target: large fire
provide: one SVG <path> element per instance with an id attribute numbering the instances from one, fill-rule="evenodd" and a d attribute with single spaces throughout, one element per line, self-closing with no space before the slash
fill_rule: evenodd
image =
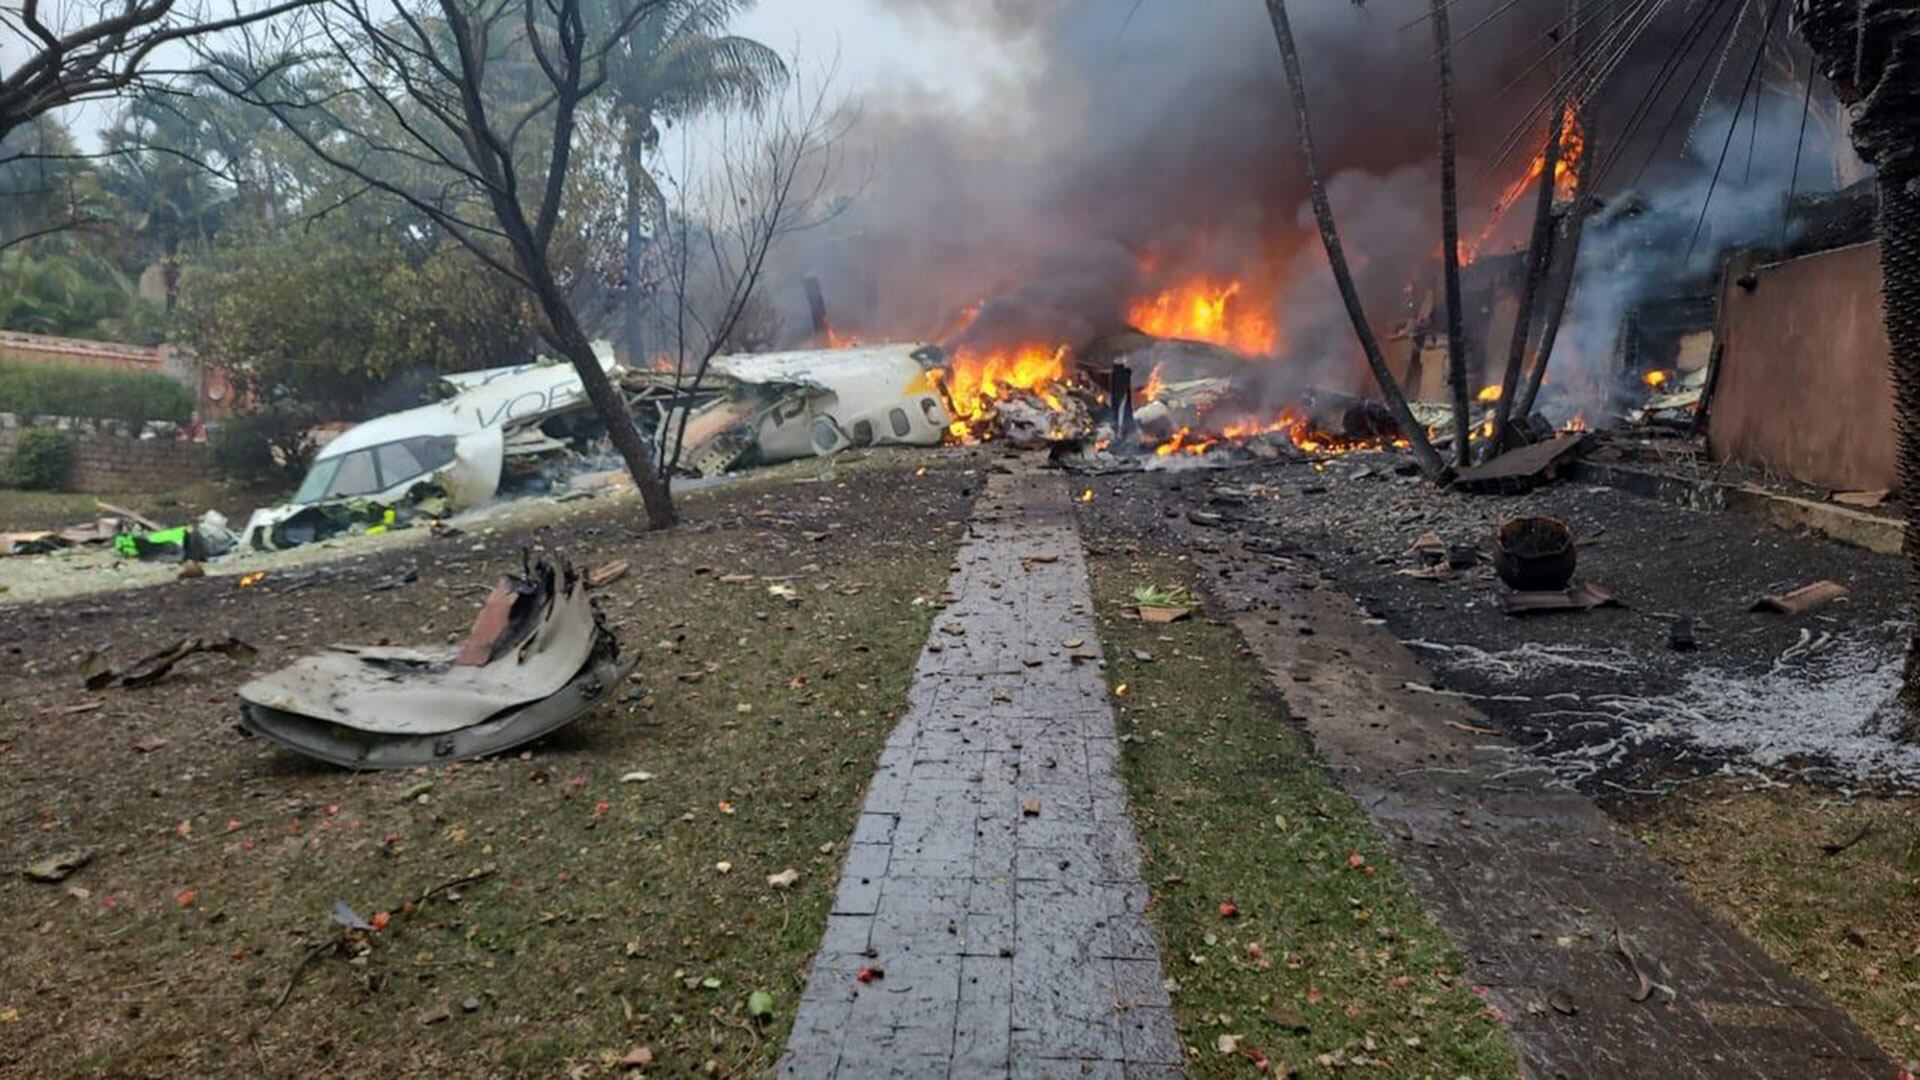
<path id="1" fill-rule="evenodd" d="M 1223 283 L 1206 279 L 1193 279 L 1153 296 L 1140 298 L 1129 306 L 1127 320 L 1139 330 L 1158 337 L 1188 339 L 1221 346 L 1251 356 L 1273 355 L 1280 341 L 1275 321 L 1255 304 L 1244 299 L 1242 282 Z"/>
<path id="2" fill-rule="evenodd" d="M 1054 411 L 1061 410 L 1071 360 L 1066 345 L 1052 346 L 1034 344 L 1010 349 L 984 351 L 965 348 L 956 349 L 950 356 L 947 368 L 935 373 L 951 409 L 950 432 L 955 438 L 968 441 L 984 436 L 991 423 L 998 404 L 1015 391 L 1033 395 Z"/>
<path id="3" fill-rule="evenodd" d="M 1404 448 L 1411 444 L 1403 438 L 1352 439 L 1331 434 L 1318 428 L 1303 408 L 1287 405 L 1271 419 L 1250 419 L 1224 423 L 1217 431 L 1205 432 L 1183 427 L 1153 449 L 1156 456 L 1169 457 L 1178 454 L 1202 455 L 1221 443 L 1233 443 L 1278 433 L 1284 434 L 1295 447 L 1309 454 L 1334 455 L 1360 450 L 1388 447 Z"/>

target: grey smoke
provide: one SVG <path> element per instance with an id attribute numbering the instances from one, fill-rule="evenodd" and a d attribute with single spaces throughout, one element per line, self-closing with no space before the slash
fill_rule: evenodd
<path id="1" fill-rule="evenodd" d="M 857 140 L 872 153 L 875 180 L 835 228 L 784 254 L 789 281 L 809 272 L 821 277 L 836 321 L 871 336 L 929 336 L 962 307 L 986 301 L 973 335 L 985 342 L 1036 337 L 1075 342 L 1123 323 L 1126 301 L 1174 279 L 1196 275 L 1243 278 L 1266 286 L 1289 341 L 1288 360 L 1349 382 L 1356 350 L 1330 286 L 1305 203 L 1306 190 L 1277 50 L 1263 5 L 1253 1 L 1065 0 L 1036 4 L 911 0 L 930 20 L 951 19 L 976 34 L 989 30 L 1040 66 L 981 108 L 960 116 L 917 94 L 867 102 Z M 1425 4 L 1378 0 L 1363 7 L 1344 3 L 1295 4 L 1296 30 L 1314 96 L 1316 131 L 1330 170 L 1330 184 L 1371 309 L 1384 332 L 1399 317 L 1404 283 L 1439 246 L 1432 155 L 1434 136 L 1432 39 L 1425 24 L 1401 29 Z M 1513 17 L 1461 49 L 1462 100 L 1490 101 L 1533 22 Z M 1489 152 L 1507 124 L 1487 120 L 1466 139 L 1468 154 Z M 799 324 L 799 289 L 789 286 L 777 298 Z M 1491 184 L 1469 189 L 1469 208 L 1491 202 Z M 1458 3 L 1463 24 L 1493 3 Z"/>
<path id="2" fill-rule="evenodd" d="M 1285 383 L 1366 389 L 1364 369 L 1313 227 L 1279 56 L 1259 0 L 993 0 L 899 0 L 936 32 L 943 22 L 969 31 L 953 38 L 976 43 L 984 32 L 1035 67 L 964 114 L 911 90 L 867 100 L 850 156 L 871 164 L 873 179 L 843 218 L 782 252 L 773 282 L 788 327 L 806 326 L 799 277 L 819 276 L 836 324 L 870 338 L 921 338 L 938 334 L 962 308 L 985 302 L 969 340 L 988 344 L 1037 339 L 1077 343 L 1124 322 L 1126 301 L 1186 275 L 1236 276 L 1268 287 L 1284 338 Z M 1369 314 L 1382 340 L 1406 319 L 1410 281 L 1422 293 L 1436 277 L 1439 241 L 1433 43 L 1424 0 L 1372 0 L 1364 5 L 1321 0 L 1291 5 L 1332 200 Z M 1471 235 L 1527 155 L 1491 166 L 1501 143 L 1542 91 L 1539 74 L 1515 90 L 1507 84 L 1539 56 L 1560 4 L 1509 6 L 1502 0 L 1458 0 L 1452 7 L 1457 32 L 1500 6 L 1509 11 L 1457 49 L 1463 220 Z M 1712 248 L 1746 233 L 1768 184 L 1781 191 L 1774 117 L 1768 118 L 1751 180 L 1740 149 L 1738 194 L 1716 193 Z M 1637 254 L 1618 248 L 1592 257 L 1628 267 L 1622 292 L 1582 288 L 1574 351 L 1591 357 L 1604 318 L 1662 282 Z M 1529 199 L 1485 251 L 1510 250 L 1525 241 Z M 1682 188 L 1700 177 L 1696 159 L 1653 181 Z"/>
<path id="3" fill-rule="evenodd" d="M 1611 366 L 1623 322 L 1634 307 L 1646 301 L 1712 292 L 1719 266 L 1729 252 L 1746 248 L 1773 248 L 1794 238 L 1787 232 L 1786 200 L 1790 185 L 1801 194 L 1833 189 L 1836 172 L 1832 141 L 1811 138 L 1801 147 L 1797 178 L 1794 161 L 1801 134 L 1800 101 L 1774 92 L 1762 97 L 1757 129 L 1751 101 L 1740 115 L 1730 141 L 1727 132 L 1735 120 L 1731 106 L 1712 107 L 1701 117 L 1694 138 L 1679 152 L 1654 161 L 1641 184 L 1612 195 L 1587 226 L 1561 340 L 1552 362 L 1550 411 L 1557 420 L 1582 411 L 1592 414 L 1618 404 Z"/>

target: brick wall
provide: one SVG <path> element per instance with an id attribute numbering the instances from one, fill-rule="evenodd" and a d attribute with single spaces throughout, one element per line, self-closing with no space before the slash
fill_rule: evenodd
<path id="1" fill-rule="evenodd" d="M 169 490 L 218 477 L 206 444 L 171 440 L 143 440 L 76 430 L 73 434 L 77 442 L 74 464 L 66 490 L 87 493 L 146 492 Z M 22 429 L 10 426 L 0 426 L 0 458 L 10 454 Z"/>
<path id="2" fill-rule="evenodd" d="M 166 351 L 162 348 L 139 346 L 0 330 L 0 358 L 22 363 L 33 363 L 130 371 L 146 371 L 169 374 Z"/>
<path id="3" fill-rule="evenodd" d="M 230 415 L 242 406 L 235 389 L 219 371 L 202 371 L 187 352 L 171 346 L 149 347 L 0 330 L 0 361 L 108 370 L 157 373 L 173 378 L 195 392 L 198 414 L 201 419 Z"/>

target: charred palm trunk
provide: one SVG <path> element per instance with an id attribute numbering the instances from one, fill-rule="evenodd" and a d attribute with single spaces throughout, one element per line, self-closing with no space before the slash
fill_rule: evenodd
<path id="1" fill-rule="evenodd" d="M 1449 0 L 1431 0 L 1431 15 L 1438 54 L 1444 291 L 1447 311 L 1448 339 L 1448 382 L 1452 402 L 1455 464 L 1463 468 L 1471 463 L 1469 393 L 1460 270 L 1455 121 L 1452 90 L 1451 40 L 1448 13 Z"/>
<path id="2" fill-rule="evenodd" d="M 1913 180 L 1881 178 L 1880 238 L 1884 285 L 1883 301 L 1891 350 L 1891 367 L 1897 407 L 1898 457 L 1906 517 L 1904 546 L 1909 562 L 1910 625 L 1902 694 L 1907 716 L 1901 735 L 1912 741 L 1920 741 L 1920 195 Z"/>
<path id="3" fill-rule="evenodd" d="M 1543 158 L 1543 168 L 1539 181 L 1534 222 L 1528 252 L 1525 278 L 1515 316 L 1515 323 L 1495 414 L 1495 427 L 1490 453 L 1498 453 L 1507 446 L 1514 417 L 1512 409 L 1532 329 L 1536 300 L 1552 255 L 1553 207 L 1565 120 L 1565 106 L 1557 103 Z"/>
<path id="4" fill-rule="evenodd" d="M 1267 0 L 1267 7 L 1281 53 L 1294 110 L 1301 153 L 1308 176 L 1312 208 L 1335 282 L 1368 364 L 1388 410 L 1407 439 L 1424 472 L 1433 480 L 1446 482 L 1453 471 L 1434 449 L 1423 426 L 1416 420 L 1368 322 L 1340 242 L 1313 140 L 1303 75 L 1284 0 Z"/>
<path id="5" fill-rule="evenodd" d="M 1576 192 L 1574 199 L 1565 209 L 1559 240 L 1552 245 L 1552 252 L 1560 267 L 1551 277 L 1544 322 L 1533 365 L 1527 374 L 1527 380 L 1514 402 L 1512 415 L 1523 418 L 1532 414 L 1554 350 L 1574 284 L 1583 232 L 1589 210 L 1584 192 Z M 1594 140 L 1590 124 L 1587 128 L 1587 143 L 1590 155 Z"/>
<path id="6" fill-rule="evenodd" d="M 1527 372 L 1525 384 L 1516 397 L 1511 415 L 1524 418 L 1532 414 L 1554 351 L 1575 281 L 1584 229 L 1590 210 L 1586 193 L 1586 180 L 1582 178 L 1560 221 L 1558 238 L 1550 246 L 1551 257 L 1548 267 L 1546 306 L 1542 315 L 1543 325 L 1532 368 Z M 1592 113 L 1583 107 L 1576 110 L 1575 117 L 1584 136 L 1587 160 L 1592 161 L 1598 144 Z"/>
<path id="7" fill-rule="evenodd" d="M 1861 158 L 1878 169 L 1881 198 L 1879 230 L 1884 281 L 1883 298 L 1897 415 L 1901 485 L 1906 510 L 1905 550 L 1909 561 L 1910 635 L 1902 694 L 1906 717 L 1902 735 L 1920 742 L 1920 0 L 1797 0 L 1796 21 L 1838 97 L 1853 115 L 1852 140 Z"/>

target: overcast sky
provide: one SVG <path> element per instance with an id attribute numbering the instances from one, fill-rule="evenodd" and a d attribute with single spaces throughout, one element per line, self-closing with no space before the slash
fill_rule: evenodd
<path id="1" fill-rule="evenodd" d="M 788 54 L 798 54 L 810 68 L 836 62 L 836 84 L 846 95 L 869 99 L 903 83 L 916 84 L 964 103 L 977 100 L 984 86 L 1014 70 L 1019 58 L 998 45 L 991 47 L 923 14 L 888 13 L 886 0 L 760 0 L 759 5 L 740 20 L 735 30 Z M 85 141 L 111 118 L 111 107 L 103 104 L 69 111 L 67 117 Z M 0 68 L 10 69 L 17 58 L 17 43 L 0 36 Z"/>
<path id="2" fill-rule="evenodd" d="M 963 103 L 976 100 L 986 85 L 1016 72 L 1021 58 L 1004 47 L 958 33 L 950 25 L 920 13 L 900 14 L 888 11 L 886 0 L 761 0 L 758 6 L 738 22 L 737 31 L 785 52 L 797 51 L 807 62 L 816 64 L 838 57 L 840 80 L 849 93 L 863 97 L 884 94 L 888 87 L 903 82 L 933 89 Z"/>

